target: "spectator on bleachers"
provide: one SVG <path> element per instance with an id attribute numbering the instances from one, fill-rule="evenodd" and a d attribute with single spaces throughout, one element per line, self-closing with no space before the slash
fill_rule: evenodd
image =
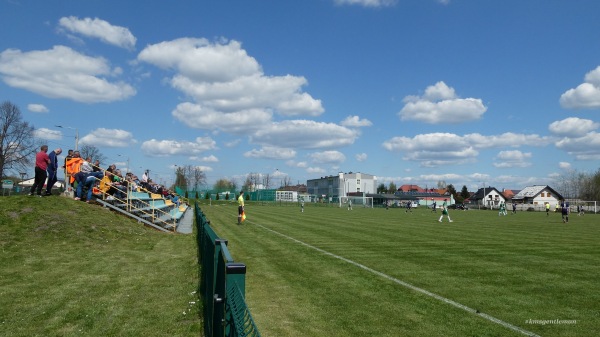
<path id="1" fill-rule="evenodd" d="M 173 195 L 171 199 L 171 200 L 178 208 L 180 205 L 180 200 L 178 195 Z"/>
<path id="2" fill-rule="evenodd" d="M 102 170 L 100 166 L 100 162 L 97 158 L 94 162 L 93 167 L 93 172 L 101 172 Z"/>
<path id="3" fill-rule="evenodd" d="M 92 161 L 91 157 L 87 157 L 81 164 L 80 168 L 80 172 L 89 173 L 94 171 L 91 162 Z"/>
<path id="4" fill-rule="evenodd" d="M 87 193 L 86 202 L 89 202 L 91 200 L 92 192 L 94 185 L 101 180 L 104 176 L 102 172 L 90 172 L 86 173 L 82 171 L 76 174 L 76 178 L 78 181 L 75 200 L 81 200 L 85 189 L 87 189 Z"/>
<path id="5" fill-rule="evenodd" d="M 138 187 L 138 185 L 135 179 L 133 178 L 135 177 L 132 172 L 128 172 L 126 175 L 125 180 L 127 184 L 128 188 L 129 188 L 133 191 L 137 191 Z"/>
<path id="6" fill-rule="evenodd" d="M 69 159 L 66 163 L 66 169 L 67 173 L 70 177 L 69 181 L 72 185 L 75 181 L 75 174 L 79 172 L 80 172 L 80 168 L 83 162 L 83 160 L 80 156 L 80 155 L 79 151 L 74 151 L 71 159 Z"/>
<path id="7" fill-rule="evenodd" d="M 116 177 L 115 179 L 116 167 L 113 163 L 104 173 L 104 176 L 101 182 L 99 189 L 104 193 L 109 195 L 108 200 L 115 198 L 124 199 L 126 194 L 126 189 L 122 189 L 121 184 L 115 180 L 120 180 Z"/>

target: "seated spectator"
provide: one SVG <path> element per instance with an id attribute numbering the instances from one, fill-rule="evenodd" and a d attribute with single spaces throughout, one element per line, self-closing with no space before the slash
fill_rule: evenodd
<path id="1" fill-rule="evenodd" d="M 80 172 L 88 173 L 93 172 L 93 167 L 91 163 L 91 157 L 87 157 L 84 161 L 82 161 L 80 168 Z"/>
<path id="2" fill-rule="evenodd" d="M 81 200 L 84 189 L 85 188 L 87 189 L 87 193 L 86 202 L 90 203 L 88 202 L 91 200 L 93 188 L 97 181 L 103 179 L 103 172 L 92 172 L 85 174 L 81 172 L 77 174 L 85 178 L 79 178 L 79 182 L 77 186 L 75 200 Z"/>
<path id="3" fill-rule="evenodd" d="M 178 196 L 176 195 L 172 195 L 171 201 L 178 207 L 180 206 L 180 200 Z"/>
<path id="4" fill-rule="evenodd" d="M 100 166 L 100 162 L 99 160 L 95 160 L 94 164 L 93 165 L 93 171 L 96 172 L 101 172 L 102 170 Z"/>

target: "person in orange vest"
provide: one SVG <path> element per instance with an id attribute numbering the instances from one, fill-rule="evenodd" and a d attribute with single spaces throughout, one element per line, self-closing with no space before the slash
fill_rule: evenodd
<path id="1" fill-rule="evenodd" d="M 69 176 L 69 181 L 72 185 L 75 180 L 75 174 L 79 172 L 84 161 L 81 157 L 79 151 L 75 151 L 72 158 L 68 160 L 65 164 L 67 173 Z"/>

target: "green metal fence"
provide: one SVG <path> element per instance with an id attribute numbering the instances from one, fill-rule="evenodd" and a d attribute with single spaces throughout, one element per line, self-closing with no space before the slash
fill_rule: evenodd
<path id="1" fill-rule="evenodd" d="M 235 263 L 227 247 L 227 241 L 217 236 L 200 208 L 196 202 L 195 207 L 199 261 L 201 265 L 200 286 L 200 292 L 202 296 L 204 319 L 204 331 L 206 336 L 212 337 L 223 336 L 230 337 L 261 336 L 253 320 L 245 301 L 245 282 L 246 266 L 242 263 Z"/>

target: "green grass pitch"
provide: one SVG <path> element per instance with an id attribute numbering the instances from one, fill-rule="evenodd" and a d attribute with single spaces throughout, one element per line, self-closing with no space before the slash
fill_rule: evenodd
<path id="1" fill-rule="evenodd" d="M 438 223 L 439 214 L 420 207 L 409 214 L 402 209 L 382 209 L 319 207 L 307 203 L 303 214 L 298 206 L 277 206 L 248 203 L 245 208 L 248 218 L 241 226 L 237 226 L 237 208 L 231 203 L 200 205 L 219 235 L 227 240 L 234 259 L 247 265 L 247 300 L 262 336 L 521 336 L 525 334 L 493 321 L 497 320 L 540 336 L 600 336 L 600 216 L 591 214 L 583 216 L 571 215 L 568 224 L 563 223 L 559 213 L 519 212 L 515 215 L 499 216 L 497 211 L 449 211 L 453 222 Z M 477 311 L 470 312 L 394 281 L 395 279 Z"/>

